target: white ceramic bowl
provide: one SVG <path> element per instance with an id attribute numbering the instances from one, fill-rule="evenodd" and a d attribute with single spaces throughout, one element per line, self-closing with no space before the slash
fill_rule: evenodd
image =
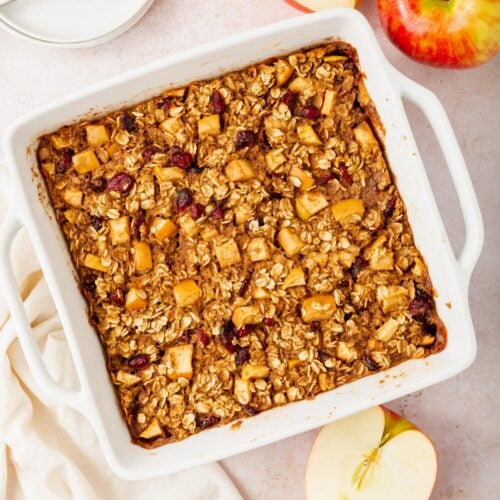
<path id="1" fill-rule="evenodd" d="M 109 464 L 119 476 L 129 479 L 146 479 L 171 473 L 248 450 L 313 428 L 377 404 L 383 403 L 449 378 L 466 368 L 475 358 L 476 344 L 467 298 L 468 283 L 483 243 L 483 226 L 476 198 L 459 148 L 443 108 L 434 95 L 397 72 L 386 60 L 367 21 L 356 10 L 338 9 L 300 17 L 245 33 L 153 63 L 100 83 L 36 110 L 13 124 L 5 136 L 5 151 L 13 182 L 15 205 L 11 207 L 2 232 L 0 251 L 0 270 L 7 301 L 28 363 L 41 388 L 55 399 L 82 412 L 94 427 Z M 425 359 L 408 361 L 387 371 L 370 376 L 318 396 L 314 399 L 279 407 L 244 420 L 238 431 L 228 425 L 206 430 L 185 440 L 149 451 L 132 444 L 105 367 L 104 356 L 97 336 L 87 320 L 85 302 L 78 290 L 66 245 L 47 202 L 44 187 L 39 196 L 40 176 L 34 177 L 36 138 L 63 125 L 112 110 L 157 94 L 166 87 L 176 87 L 197 79 L 206 79 L 268 58 L 327 41 L 337 36 L 357 47 L 367 87 L 386 129 L 385 145 L 388 159 L 408 211 L 416 242 L 428 265 L 437 293 L 437 309 L 448 330 L 448 345 L 444 351 Z M 81 383 L 79 392 L 64 389 L 51 379 L 42 361 L 16 288 L 10 260 L 11 241 L 22 226 L 27 226 L 62 322 Z M 423 110 L 437 135 L 460 200 L 466 227 L 466 241 L 460 257 L 455 258 L 434 199 L 403 108 L 401 97 L 408 98 Z"/>
<path id="2" fill-rule="evenodd" d="M 94 46 L 113 39 L 130 28 L 144 15 L 151 5 L 153 0 L 30 0 L 17 0 L 0 7 L 0 27 L 12 34 L 29 41 L 46 46 L 70 48 L 80 48 Z"/>

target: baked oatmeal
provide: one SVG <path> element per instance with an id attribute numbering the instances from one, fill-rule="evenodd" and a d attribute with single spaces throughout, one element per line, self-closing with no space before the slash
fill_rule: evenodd
<path id="1" fill-rule="evenodd" d="M 436 312 L 428 270 L 415 244 L 403 204 L 373 130 L 378 118 L 364 86 L 355 50 L 345 43 L 337 42 L 317 48 L 301 51 L 208 81 L 196 82 L 96 120 L 65 127 L 40 139 L 38 157 L 54 210 L 69 247 L 89 309 L 89 316 L 101 339 L 108 366 L 133 442 L 149 448 L 185 438 L 214 424 L 225 423 L 278 406 L 308 398 L 412 358 L 422 358 L 445 347 L 446 331 Z"/>

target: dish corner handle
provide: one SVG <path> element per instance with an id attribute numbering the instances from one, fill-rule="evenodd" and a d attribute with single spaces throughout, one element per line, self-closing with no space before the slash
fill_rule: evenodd
<path id="1" fill-rule="evenodd" d="M 4 294 L 17 334 L 20 344 L 28 365 L 41 389 L 54 400 L 78 410 L 82 409 L 82 393 L 62 386 L 53 380 L 47 369 L 37 344 L 19 292 L 12 265 L 11 254 L 12 244 L 16 235 L 23 226 L 20 216 L 10 208 L 0 230 L 0 279 L 3 285 Z"/>
<path id="2" fill-rule="evenodd" d="M 392 67 L 394 78 L 401 96 L 419 107 L 427 118 L 436 136 L 456 190 L 465 224 L 465 241 L 461 252 L 457 260 L 461 275 L 466 287 L 468 287 L 472 272 L 477 262 L 483 246 L 484 238 L 484 227 L 479 205 L 465 162 L 450 122 L 442 104 L 433 92 L 411 80 Z"/>

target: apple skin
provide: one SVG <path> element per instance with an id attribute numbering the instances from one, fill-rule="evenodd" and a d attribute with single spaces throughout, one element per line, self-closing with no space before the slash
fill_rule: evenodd
<path id="1" fill-rule="evenodd" d="M 384 431 L 382 442 L 386 442 L 393 438 L 402 432 L 409 430 L 420 430 L 413 424 L 403 417 L 389 409 L 384 406 L 381 406 L 382 411 L 383 409 L 385 422 Z"/>
<path id="2" fill-rule="evenodd" d="M 492 58 L 500 49 L 500 2 L 496 0 L 378 0 L 378 9 L 381 22 L 390 39 L 397 47 L 414 60 L 430 65 L 449 68 L 470 68 L 481 64 Z"/>
<path id="3" fill-rule="evenodd" d="M 292 7 L 303 12 L 309 13 L 313 12 L 313 11 L 307 8 L 300 4 L 299 4 L 293 0 L 284 0 L 285 2 L 286 3 Z"/>
<path id="4" fill-rule="evenodd" d="M 355 8 L 357 4 L 357 0 L 352 0 L 352 3 L 348 0 L 332 0 L 329 8 L 340 7 L 350 7 Z M 285 3 L 298 10 L 306 13 L 310 13 L 316 11 L 308 8 L 297 1 L 293 0 L 284 0 Z"/>

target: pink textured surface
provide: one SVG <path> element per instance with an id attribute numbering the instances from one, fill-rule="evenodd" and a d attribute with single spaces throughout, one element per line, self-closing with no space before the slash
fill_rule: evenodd
<path id="1" fill-rule="evenodd" d="M 500 428 L 497 423 L 500 414 L 499 381 L 500 271 L 500 220 L 499 173 L 500 143 L 498 136 L 500 57 L 479 68 L 465 71 L 451 71 L 425 67 L 411 61 L 391 46 L 381 29 L 373 2 L 365 0 L 361 9 L 371 22 L 390 61 L 405 74 L 434 91 L 444 104 L 456 133 L 479 197 L 486 228 L 485 248 L 471 282 L 470 297 L 473 318 L 478 338 L 478 358 L 470 369 L 451 380 L 392 403 L 390 407 L 411 419 L 431 436 L 437 447 L 439 463 L 438 481 L 433 495 L 434 499 L 498 499 L 500 488 Z M 173 53 L 244 30 L 301 14 L 279 0 L 157 0 L 143 19 L 127 33 L 101 46 L 78 50 L 53 49 L 33 45 L 0 31 L 0 95 L 2 99 L 0 118 L 0 136 L 13 119 L 32 108 L 112 75 Z M 316 432 L 310 432 L 224 461 L 223 465 L 247 499 L 303 499 L 303 475 L 308 453 Z M 455 249 L 459 251 L 463 238 L 463 224 L 456 197 L 437 144 L 423 115 L 414 107 L 408 106 L 408 112 L 436 197 Z"/>

